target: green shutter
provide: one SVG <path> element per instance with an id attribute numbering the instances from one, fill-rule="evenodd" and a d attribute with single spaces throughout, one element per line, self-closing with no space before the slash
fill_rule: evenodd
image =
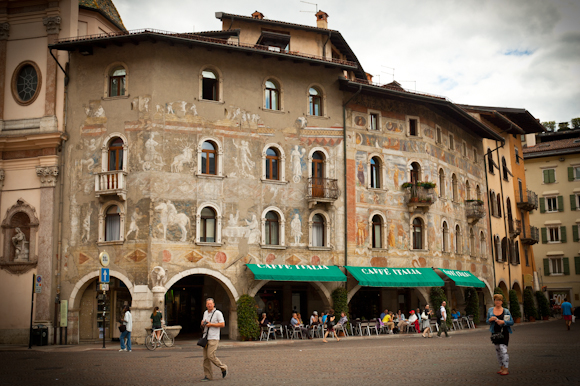
<path id="1" fill-rule="evenodd" d="M 544 227 L 542 227 L 541 230 L 542 243 L 545 244 L 547 243 L 547 229 Z"/>
<path id="2" fill-rule="evenodd" d="M 555 171 L 556 170 L 552 169 L 550 171 L 550 182 L 553 183 L 555 182 Z"/>
<path id="3" fill-rule="evenodd" d="M 580 239 L 578 229 L 578 225 L 574 225 L 572 226 L 573 234 L 573 241 L 576 242 L 580 241 Z"/>
<path id="4" fill-rule="evenodd" d="M 576 203 L 576 196 L 577 195 L 573 194 L 569 196 L 571 197 L 570 198 L 571 210 L 573 211 L 577 210 Z"/>
<path id="5" fill-rule="evenodd" d="M 563 267 L 564 275 L 570 275 L 569 258 L 565 257 L 563 259 Z"/>
<path id="6" fill-rule="evenodd" d="M 544 276 L 549 276 L 550 274 L 550 262 L 548 258 L 544 258 L 543 260 L 544 266 Z"/>
<path id="7" fill-rule="evenodd" d="M 575 259 L 575 273 L 578 275 L 580 275 L 580 256 L 577 256 L 573 259 Z"/>
<path id="8" fill-rule="evenodd" d="M 549 183 L 549 170 L 543 170 L 543 180 L 544 184 Z"/>
<path id="9" fill-rule="evenodd" d="M 565 226 L 561 226 L 560 229 L 560 239 L 562 243 L 566 243 L 567 241 L 566 228 Z"/>
<path id="10" fill-rule="evenodd" d="M 541 213 L 545 213 L 545 199 L 546 198 L 542 197 L 539 199 L 540 205 L 540 211 Z"/>
<path id="11" fill-rule="evenodd" d="M 570 181 L 574 181 L 575 177 L 574 179 L 574 168 L 572 167 L 568 167 L 568 180 Z"/>
<path id="12" fill-rule="evenodd" d="M 558 205 L 558 210 L 559 212 L 563 212 L 564 210 L 564 203 L 563 196 L 559 196 L 557 197 Z"/>

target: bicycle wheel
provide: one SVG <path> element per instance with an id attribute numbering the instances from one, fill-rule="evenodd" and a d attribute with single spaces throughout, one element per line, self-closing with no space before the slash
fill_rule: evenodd
<path id="1" fill-rule="evenodd" d="M 166 332 L 163 333 L 162 340 L 163 344 L 167 347 L 170 347 L 174 346 L 175 340 L 175 338 L 170 334 Z"/>
<path id="2" fill-rule="evenodd" d="M 155 350 L 157 343 L 153 341 L 152 336 L 147 336 L 145 340 L 145 345 L 148 350 Z"/>

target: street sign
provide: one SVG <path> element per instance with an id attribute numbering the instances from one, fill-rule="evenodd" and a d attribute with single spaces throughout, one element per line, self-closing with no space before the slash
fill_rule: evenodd
<path id="1" fill-rule="evenodd" d="M 40 275 L 36 275 L 35 284 L 35 290 L 34 292 L 38 294 L 41 293 L 42 287 L 42 276 Z"/>
<path id="2" fill-rule="evenodd" d="M 100 262 L 103 267 L 107 267 L 109 265 L 110 259 L 109 254 L 105 251 L 104 251 L 99 254 L 99 258 Z"/>
<path id="3" fill-rule="evenodd" d="M 68 301 L 66 300 L 61 300 L 60 305 L 60 327 L 67 327 L 68 313 Z"/>
<path id="4" fill-rule="evenodd" d="M 103 283 L 109 283 L 110 279 L 109 272 L 109 268 L 101 268 L 100 271 L 100 282 Z"/>
<path id="5" fill-rule="evenodd" d="M 108 291 L 109 289 L 109 284 L 100 284 L 99 286 L 99 290 L 102 291 Z"/>

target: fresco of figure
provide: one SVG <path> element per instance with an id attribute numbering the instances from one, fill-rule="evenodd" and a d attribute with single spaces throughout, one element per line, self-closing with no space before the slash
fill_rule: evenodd
<path id="1" fill-rule="evenodd" d="M 138 239 L 138 235 L 139 229 L 137 225 L 137 222 L 141 219 L 147 216 L 141 215 L 139 207 L 136 207 L 131 217 L 131 220 L 128 232 L 127 233 L 125 239 L 127 239 L 130 234 L 134 232 L 135 234 L 135 239 Z"/>
<path id="2" fill-rule="evenodd" d="M 304 155 L 307 150 L 303 148 L 300 152 L 299 146 L 295 145 L 291 153 L 291 157 L 293 176 L 293 181 L 296 183 L 300 182 L 302 176 L 302 172 L 301 159 Z"/>
<path id="3" fill-rule="evenodd" d="M 294 244 L 298 245 L 299 243 L 300 245 L 300 239 L 303 234 L 302 229 L 301 231 L 302 225 L 299 216 L 297 213 L 295 213 L 291 222 L 291 234 L 294 238 Z"/>

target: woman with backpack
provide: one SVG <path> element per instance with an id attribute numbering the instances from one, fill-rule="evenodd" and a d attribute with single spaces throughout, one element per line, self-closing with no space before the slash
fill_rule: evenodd
<path id="1" fill-rule="evenodd" d="M 160 342 L 162 330 L 161 332 L 162 325 L 161 320 L 162 322 L 162 315 L 160 311 L 159 312 L 159 307 L 155 307 L 153 312 L 150 317 L 152 325 L 152 329 L 155 330 L 159 330 L 155 332 L 158 342 L 159 340 Z M 157 344 L 160 346 L 160 343 Z"/>
<path id="2" fill-rule="evenodd" d="M 327 315 L 326 322 L 327 330 L 325 333 L 323 340 L 324 343 L 327 343 L 326 337 L 328 336 L 329 332 L 333 333 L 337 341 L 337 342 L 341 340 L 338 337 L 338 336 L 334 330 L 334 327 L 336 323 L 335 319 L 334 310 L 330 309 L 329 313 Z"/>
<path id="3" fill-rule="evenodd" d="M 511 327 L 514 323 L 514 322 L 509 310 L 503 307 L 503 296 L 500 294 L 494 294 L 494 307 L 488 309 L 486 323 L 490 325 L 490 330 L 492 334 L 491 339 L 493 344 L 495 345 L 498 362 L 500 366 L 500 370 L 497 374 L 504 375 L 508 375 L 509 357 L 507 352 L 507 348 L 509 341 L 509 336 L 512 332 Z"/>

